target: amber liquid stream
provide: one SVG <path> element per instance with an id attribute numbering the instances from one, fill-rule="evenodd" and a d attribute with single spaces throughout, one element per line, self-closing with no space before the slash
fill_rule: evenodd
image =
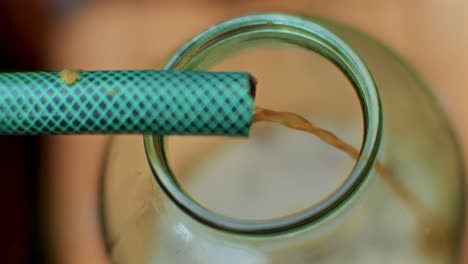
<path id="1" fill-rule="evenodd" d="M 404 203 L 411 208 L 418 220 L 422 222 L 423 229 L 420 236 L 424 247 L 427 251 L 431 252 L 442 247 L 446 244 L 448 234 L 441 224 L 420 202 L 408 189 L 390 170 L 377 160 L 374 166 L 375 170 L 389 187 L 401 198 Z M 326 143 L 344 152 L 355 160 L 359 158 L 360 153 L 358 149 L 344 141 L 330 131 L 320 128 L 301 116 L 290 112 L 279 112 L 263 108 L 256 106 L 253 123 L 264 122 L 268 122 L 277 123 L 289 128 L 310 133 L 316 136 Z"/>

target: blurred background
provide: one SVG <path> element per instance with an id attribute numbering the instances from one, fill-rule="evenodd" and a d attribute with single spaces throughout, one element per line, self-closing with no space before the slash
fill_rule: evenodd
<path id="1" fill-rule="evenodd" d="M 373 0 L 334 1 L 316 0 L 265 1 L 165 0 L 143 1 L 130 0 L 110 1 L 58 0 L 0 1 L 0 66 L 1 70 L 59 70 L 64 68 L 87 69 L 141 69 L 158 67 L 178 47 L 197 33 L 215 23 L 241 14 L 264 11 L 278 11 L 320 16 L 349 24 L 380 40 L 405 58 L 428 83 L 449 115 L 463 146 L 464 154 L 468 158 L 468 121 L 466 117 L 468 93 L 468 4 L 465 0 L 397 0 L 393 1 Z M 107 138 L 94 136 L 67 136 L 69 137 L 28 138 L 0 137 L 0 159 L 2 183 L 0 193 L 0 226 L 2 235 L 0 257 L 0 263 L 107 263 L 100 235 L 98 204 L 99 167 Z M 468 263 L 468 258 L 463 258 L 461 263 Z"/>

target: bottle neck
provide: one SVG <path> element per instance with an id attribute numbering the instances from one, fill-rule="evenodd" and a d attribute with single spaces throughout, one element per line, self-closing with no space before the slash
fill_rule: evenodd
<path id="1" fill-rule="evenodd" d="M 372 170 L 379 149 L 382 127 L 382 115 L 380 99 L 375 83 L 367 67 L 353 50 L 337 36 L 322 26 L 313 22 L 299 17 L 281 14 L 255 14 L 232 19 L 217 25 L 200 34 L 178 50 L 165 66 L 164 70 L 199 70 L 206 69 L 218 61 L 235 51 L 265 43 L 286 43 L 301 47 L 321 55 L 335 64 L 347 77 L 353 85 L 361 104 L 363 116 L 364 130 L 363 141 L 359 157 L 352 171 L 340 187 L 331 195 L 315 206 L 293 215 L 278 219 L 261 221 L 242 220 L 226 217 L 218 214 L 207 209 L 192 199 L 182 190 L 168 164 L 165 152 L 163 137 L 145 136 L 145 146 L 149 163 L 160 186 L 177 206 L 185 212 L 199 221 L 215 228 L 230 232 L 241 233 L 268 233 L 281 232 L 318 221 L 348 201 L 360 189 Z"/>

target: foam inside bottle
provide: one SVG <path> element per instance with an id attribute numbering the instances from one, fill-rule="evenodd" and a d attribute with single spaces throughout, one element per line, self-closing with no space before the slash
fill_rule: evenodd
<path id="1" fill-rule="evenodd" d="M 323 199 L 342 183 L 354 165 L 354 161 L 338 150 L 334 149 L 307 133 L 292 130 L 277 125 L 265 124 L 258 124 L 258 133 L 254 133 L 249 140 L 230 142 L 212 152 L 203 160 L 195 165 L 187 177 L 186 188 L 198 201 L 215 211 L 233 217 L 244 219 L 267 219 L 285 216 L 314 205 Z M 360 140 L 360 136 L 355 129 L 350 129 L 346 138 Z M 343 130 L 331 123 L 327 125 L 330 129 Z"/>

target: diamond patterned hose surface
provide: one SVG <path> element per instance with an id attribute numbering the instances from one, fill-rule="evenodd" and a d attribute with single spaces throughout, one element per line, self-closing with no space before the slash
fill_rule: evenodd
<path id="1" fill-rule="evenodd" d="M 163 135 L 174 134 L 243 136 L 248 134 L 254 109 L 254 81 L 248 73 L 234 72 L 207 72 L 131 71 L 85 71 L 79 73 L 79 78 L 72 84 L 64 83 L 57 72 L 36 72 L 0 73 L 0 135 L 34 135 L 57 134 L 99 133 L 139 133 Z"/>

